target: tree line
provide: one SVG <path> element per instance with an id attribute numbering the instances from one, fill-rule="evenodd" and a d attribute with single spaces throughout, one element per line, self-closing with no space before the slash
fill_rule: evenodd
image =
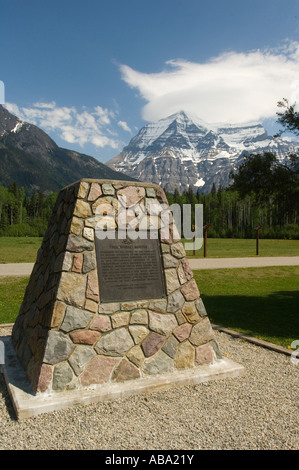
<path id="1" fill-rule="evenodd" d="M 181 194 L 176 189 L 173 195 L 165 190 L 169 205 L 178 204 L 182 207 L 186 204 L 191 204 L 192 223 L 195 223 L 194 213 L 196 204 L 202 204 L 203 210 L 203 224 L 210 224 L 208 236 L 218 238 L 255 238 L 254 228 L 258 225 L 262 225 L 261 238 L 299 239 L 299 214 L 296 205 L 286 205 L 289 201 L 282 197 L 277 199 L 271 194 L 267 194 L 264 199 L 257 200 L 256 194 L 248 194 L 240 196 L 240 192 L 232 188 L 217 188 L 213 185 L 212 191 L 208 193 L 195 192 L 190 188 Z M 17 183 L 13 183 L 7 188 L 0 186 L 0 236 L 43 236 L 45 232 L 58 194 L 45 195 L 39 190 L 27 197 L 23 188 L 18 188 Z"/>
<path id="2" fill-rule="evenodd" d="M 44 234 L 48 225 L 48 221 L 53 209 L 58 194 L 52 194 L 46 195 L 40 190 L 35 191 L 31 196 L 27 196 L 23 187 L 19 188 L 16 182 L 12 182 L 7 188 L 0 185 L 0 236 L 37 236 L 42 237 Z"/>
<path id="3" fill-rule="evenodd" d="M 203 225 L 209 224 L 208 236 L 212 238 L 255 238 L 256 234 L 254 229 L 259 225 L 263 226 L 260 232 L 260 238 L 283 239 L 299 239 L 298 211 L 294 210 L 286 212 L 284 209 L 284 201 L 278 201 L 270 196 L 263 201 L 256 201 L 255 196 L 250 194 L 241 197 L 238 191 L 231 188 L 216 188 L 214 184 L 212 190 L 209 194 L 200 193 L 199 190 L 195 193 L 190 189 L 180 194 L 177 190 L 172 194 L 165 192 L 170 205 L 176 203 L 183 207 L 184 204 L 191 204 L 192 223 L 195 223 L 194 209 L 196 204 L 202 204 L 203 208 Z"/>

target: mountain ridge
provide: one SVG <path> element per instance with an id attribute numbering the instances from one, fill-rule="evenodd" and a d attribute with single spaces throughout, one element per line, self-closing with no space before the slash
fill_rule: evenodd
<path id="1" fill-rule="evenodd" d="M 208 124 L 199 118 L 184 111 L 180 111 L 158 121 L 145 125 L 120 153 L 105 164 L 116 171 L 121 171 L 135 178 L 159 184 L 172 193 L 176 188 L 182 191 L 191 187 L 208 192 L 212 189 L 213 184 L 224 186 L 229 184 L 229 171 L 236 169 L 243 160 L 245 155 L 267 151 L 275 152 L 282 160 L 290 150 L 291 146 L 296 144 L 287 142 L 282 139 L 269 136 L 265 128 L 260 123 L 249 123 L 245 125 L 223 124 L 224 123 Z"/>
<path id="2" fill-rule="evenodd" d="M 88 155 L 60 147 L 39 127 L 21 120 L 0 105 L 0 185 L 6 186 L 15 181 L 19 187 L 23 186 L 27 194 L 40 190 L 45 193 L 57 192 L 64 187 L 80 179 L 85 178 L 128 180 L 136 180 L 134 178 L 115 171 Z"/>

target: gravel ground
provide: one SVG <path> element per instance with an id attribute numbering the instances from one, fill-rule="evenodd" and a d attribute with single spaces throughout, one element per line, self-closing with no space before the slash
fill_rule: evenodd
<path id="1" fill-rule="evenodd" d="M 48 413 L 21 421 L 16 420 L 2 374 L 0 374 L 0 450 L 183 450 L 299 450 L 299 415 L 298 378 L 299 366 L 291 363 L 290 357 L 249 343 L 220 332 L 215 333 L 222 354 L 245 366 L 246 374 L 242 377 L 221 380 L 194 386 L 177 387 L 166 391 L 131 397 L 119 400 Z M 10 333 L 8 328 L 1 328 L 0 335 L 6 335 Z"/>

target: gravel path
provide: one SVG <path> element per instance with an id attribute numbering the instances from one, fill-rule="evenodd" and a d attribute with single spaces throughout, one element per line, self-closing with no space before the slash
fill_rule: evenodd
<path id="1" fill-rule="evenodd" d="M 16 420 L 4 382 L 2 374 L 0 374 L 0 450 L 81 450 L 246 450 L 299 450 L 299 413 L 298 378 L 299 366 L 291 363 L 290 357 L 258 346 L 217 331 L 216 336 L 222 354 L 245 366 L 246 374 L 242 377 L 205 383 L 195 386 L 186 386 L 146 395 L 134 396 L 120 400 L 73 408 L 68 410 L 51 412 L 21 421 Z M 0 335 L 10 334 L 9 328 L 1 328 Z"/>

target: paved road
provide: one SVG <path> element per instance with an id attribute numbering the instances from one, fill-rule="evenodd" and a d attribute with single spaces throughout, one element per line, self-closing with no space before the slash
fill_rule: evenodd
<path id="1" fill-rule="evenodd" d="M 254 257 L 232 258 L 213 258 L 189 259 L 190 266 L 193 270 L 200 269 L 209 269 L 232 268 L 260 267 L 275 266 L 299 266 L 299 256 L 295 257 Z"/>
<path id="2" fill-rule="evenodd" d="M 189 259 L 190 265 L 193 270 L 200 269 L 209 269 L 232 268 L 252 267 L 275 266 L 299 266 L 299 256 L 296 257 L 273 257 L 227 258 L 211 258 Z M 30 275 L 34 265 L 33 263 L 18 263 L 12 264 L 0 264 L 0 276 L 28 276 Z"/>
<path id="3" fill-rule="evenodd" d="M 35 263 L 9 263 L 7 264 L 0 264 L 0 276 L 28 276 L 31 274 L 34 264 Z"/>

